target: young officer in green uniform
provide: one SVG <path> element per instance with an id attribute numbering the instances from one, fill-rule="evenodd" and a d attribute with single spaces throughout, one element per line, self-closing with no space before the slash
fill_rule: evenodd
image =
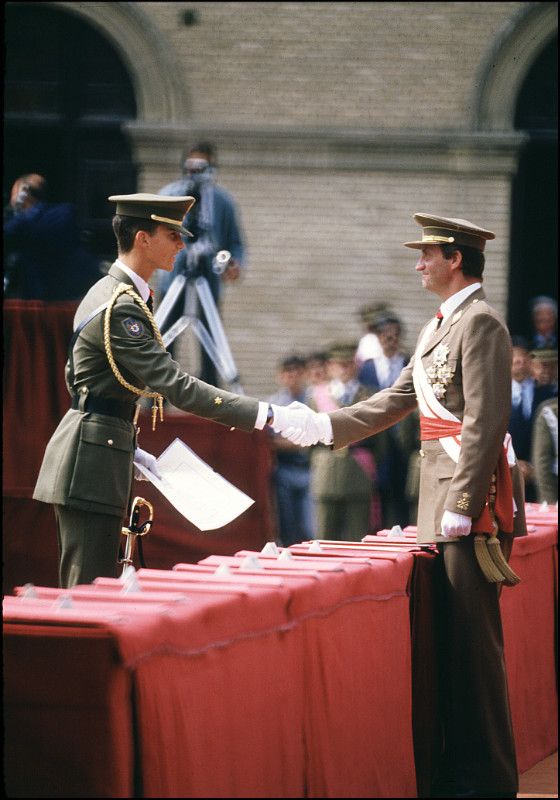
<path id="1" fill-rule="evenodd" d="M 33 496 L 37 500 L 54 504 L 60 555 L 59 576 L 61 587 L 90 582 L 99 576 L 115 576 L 121 528 L 126 515 L 136 461 L 156 472 L 155 457 L 137 447 L 135 423 L 136 404 L 140 396 L 153 398 L 153 412 L 162 415 L 163 397 L 182 410 L 246 431 L 263 428 L 267 422 L 277 429 L 289 419 L 297 420 L 305 411 L 273 406 L 211 386 L 185 373 L 166 351 L 151 312 L 149 280 L 156 269 L 172 271 L 175 256 L 183 246 L 180 234 L 188 234 L 181 224 L 194 199 L 190 197 L 169 197 L 147 194 L 111 196 L 117 207 L 112 226 L 118 243 L 118 257 L 107 274 L 90 289 L 79 306 L 74 319 L 75 334 L 66 368 L 66 381 L 73 403 L 48 443 Z"/>

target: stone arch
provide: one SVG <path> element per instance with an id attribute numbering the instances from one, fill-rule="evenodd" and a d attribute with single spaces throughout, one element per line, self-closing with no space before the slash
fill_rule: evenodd
<path id="1" fill-rule="evenodd" d="M 178 60 L 174 58 L 168 39 L 155 27 L 147 15 L 139 8 L 137 3 L 125 2 L 94 2 L 90 3 L 54 2 L 55 6 L 81 17 L 97 28 L 113 45 L 128 69 L 135 91 L 137 107 L 137 122 L 142 123 L 166 124 L 171 126 L 180 125 L 188 119 L 191 106 L 177 67 Z"/>
<path id="2" fill-rule="evenodd" d="M 558 26 L 557 4 L 550 2 L 540 2 L 527 5 L 506 27 L 494 43 L 483 64 L 476 82 L 476 97 L 473 105 L 474 111 L 473 128 L 477 130 L 492 131 L 513 131 L 515 108 L 519 92 L 524 79 L 535 60 L 544 48 L 557 32 Z"/>

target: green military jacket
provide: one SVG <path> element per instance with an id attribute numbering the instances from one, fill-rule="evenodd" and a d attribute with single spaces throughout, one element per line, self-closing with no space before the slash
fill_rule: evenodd
<path id="1" fill-rule="evenodd" d="M 511 406 L 511 346 L 509 333 L 503 320 L 486 301 L 482 288 L 472 293 L 425 343 L 419 356 L 426 370 L 433 364 L 435 348 L 442 343 L 447 346 L 446 364 L 451 374 L 441 403 L 462 422 L 461 449 L 458 464 L 453 461 L 437 439 L 422 443 L 418 519 L 418 541 L 440 541 L 441 518 L 445 509 L 477 518 L 483 509 L 507 430 Z M 330 413 L 335 449 L 383 430 L 412 412 L 418 405 L 412 376 L 416 353 L 393 385 L 352 406 Z M 526 534 L 522 477 L 517 466 L 511 471 L 517 511 L 514 522 L 514 535 Z"/>
<path id="2" fill-rule="evenodd" d="M 132 423 L 118 417 L 82 411 L 71 408 L 62 419 L 47 446 L 33 496 L 36 500 L 69 506 L 86 511 L 122 516 L 126 510 L 133 476 L 133 456 L 136 445 L 136 431 Z M 253 431 L 258 411 L 258 400 L 236 395 L 209 385 L 186 373 L 157 340 L 147 315 L 130 295 L 124 294 L 117 299 L 111 315 L 110 342 L 117 367 L 127 382 L 140 389 L 147 388 L 162 395 L 178 408 L 231 427 Z M 66 382 L 71 395 L 100 397 L 135 404 L 139 396 L 120 384 L 110 366 L 104 345 L 103 326 L 104 311 L 92 319 L 82 330 L 73 348 L 74 373 L 73 382 L 69 363 L 66 367 Z M 108 273 L 90 289 L 78 307 L 74 321 L 74 329 L 97 308 L 109 300 L 122 282 L 134 288 L 129 276 L 114 263 Z"/>

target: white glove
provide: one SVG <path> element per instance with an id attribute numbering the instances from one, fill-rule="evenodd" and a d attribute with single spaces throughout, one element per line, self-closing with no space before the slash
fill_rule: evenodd
<path id="1" fill-rule="evenodd" d="M 301 403 L 295 401 L 286 407 L 271 404 L 271 408 L 273 412 L 273 421 L 271 426 L 276 433 L 282 433 L 287 427 L 291 425 L 295 426 L 302 425 L 307 413 L 314 413 L 307 406 Z"/>
<path id="2" fill-rule="evenodd" d="M 155 475 L 155 477 L 160 478 L 162 477 L 158 469 L 155 456 L 137 447 L 134 454 L 134 463 L 142 465 Z M 138 480 L 148 480 L 140 470 L 134 468 L 134 478 Z"/>
<path id="3" fill-rule="evenodd" d="M 306 418 L 303 428 L 299 427 L 289 427 L 283 431 L 282 435 L 293 443 L 303 447 L 313 445 L 319 442 L 326 444 L 332 444 L 332 426 L 328 414 L 312 412 L 312 414 Z"/>
<path id="4" fill-rule="evenodd" d="M 287 407 L 272 406 L 274 414 L 273 429 L 293 443 L 300 446 L 308 446 L 316 444 L 321 441 L 328 445 L 332 440 L 332 427 L 328 415 L 324 413 L 317 413 L 304 404 L 295 401 Z"/>
<path id="5" fill-rule="evenodd" d="M 472 523 L 472 518 L 452 511 L 445 510 L 441 522 L 441 535 L 445 537 L 455 537 L 466 536 L 470 534 Z"/>

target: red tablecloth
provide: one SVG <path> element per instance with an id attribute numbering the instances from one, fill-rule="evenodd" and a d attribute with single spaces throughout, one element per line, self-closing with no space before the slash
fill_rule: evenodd
<path id="1" fill-rule="evenodd" d="M 505 587 L 502 592 L 501 601 L 505 653 L 512 717 L 519 771 L 524 772 L 558 748 L 557 713 L 556 634 L 556 563 L 558 528 L 551 525 L 542 525 L 525 537 L 515 539 L 511 560 L 512 569 L 521 577 L 521 583 L 512 588 Z"/>
<path id="2" fill-rule="evenodd" d="M 437 714 L 429 620 L 432 554 L 397 546 L 391 553 L 380 539 L 377 547 L 349 545 L 281 561 L 262 555 L 252 568 L 243 550 L 235 556 L 209 556 L 201 565 L 181 564 L 173 571 L 139 571 L 142 595 L 116 595 L 122 584 L 108 580 L 70 590 L 75 608 L 53 606 L 55 589 L 38 589 L 39 599 L 5 598 L 5 677 L 7 781 L 11 796 L 68 796 L 373 797 L 415 796 L 414 761 L 420 794 L 425 793 L 437 740 Z M 502 593 L 506 660 L 520 772 L 525 770 L 557 748 L 554 641 L 556 528 L 537 525 L 529 536 L 515 541 L 512 563 L 523 583 Z M 109 730 L 100 748 L 91 749 L 91 730 Z M 59 743 L 53 730 L 63 742 L 63 764 L 52 755 Z M 230 575 L 212 574 L 219 565 L 228 565 Z"/>
<path id="3" fill-rule="evenodd" d="M 130 726 L 122 741 L 133 741 L 137 776 L 135 786 L 130 768 L 123 769 L 120 787 L 112 778 L 109 765 L 91 749 L 91 737 L 86 724 L 66 745 L 64 760 L 81 768 L 80 782 L 73 767 L 59 772 L 57 796 L 86 796 L 94 784 L 97 796 L 126 796 L 126 788 L 146 797 L 329 797 L 416 796 L 411 724 L 410 651 L 407 586 L 413 561 L 410 553 L 363 563 L 330 563 L 318 569 L 289 568 L 247 573 L 258 583 L 242 583 L 243 569 L 230 581 L 189 582 L 189 572 L 150 576 L 158 602 L 110 595 L 110 581 L 69 591 L 75 608 L 56 608 L 46 590 L 45 599 L 4 598 L 10 681 L 4 686 L 10 709 L 6 737 L 21 744 L 21 706 L 12 702 L 20 651 L 12 643 L 28 639 L 30 624 L 47 631 L 72 630 L 76 652 L 93 629 L 112 639 L 118 672 L 129 675 L 134 691 L 135 727 Z M 39 694 L 30 698 L 24 721 L 35 725 L 36 737 L 20 754 L 20 765 L 33 763 L 33 769 L 7 770 L 11 796 L 36 796 L 52 785 L 53 772 L 48 759 L 54 741 L 50 733 L 67 720 L 66 699 L 59 691 L 46 719 Z M 27 679 L 41 675 L 42 694 L 49 694 L 52 679 L 39 658 L 27 665 Z M 87 719 L 88 696 L 78 695 L 74 717 Z M 161 594 L 162 586 L 186 597 L 172 603 Z M 73 672 L 72 660 L 59 663 L 59 673 Z M 99 673 L 99 690 L 103 691 L 107 677 Z M 139 580 L 146 589 L 150 580 L 139 573 Z M 89 751 L 90 759 L 85 765 L 84 750 Z M 390 638 L 392 647 L 379 646 Z M 269 574 L 272 587 L 264 585 Z M 116 753 L 119 764 L 125 754 Z"/>
<path id="4" fill-rule="evenodd" d="M 134 763 L 133 708 L 131 702 L 131 675 L 122 665 L 112 633 L 103 626 L 88 627 L 33 624 L 31 613 L 27 622 L 4 623 L 4 713 L 5 789 L 9 797 L 132 797 L 134 789 L 133 774 Z"/>

